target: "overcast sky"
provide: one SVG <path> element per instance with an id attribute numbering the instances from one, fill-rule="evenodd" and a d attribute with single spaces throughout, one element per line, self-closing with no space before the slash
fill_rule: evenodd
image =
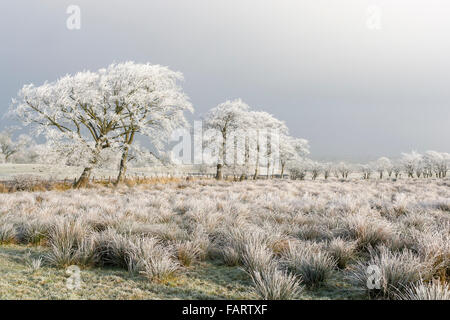
<path id="1" fill-rule="evenodd" d="M 19 89 L 27 83 L 40 84 L 83 69 L 96 70 L 111 63 L 130 60 L 165 65 L 184 74 L 183 87 L 194 105 L 196 118 L 224 100 L 240 97 L 253 108 L 267 111 L 286 121 L 292 135 L 310 140 L 312 157 L 316 159 L 343 159 L 361 161 L 386 155 L 391 157 L 413 149 L 420 151 L 433 150 L 450 152 L 450 2 L 445 0 L 388 0 L 384 1 L 346 0 L 150 0 L 83 0 L 16 0 L 0 2 L 0 112 L 4 112 Z M 81 8 L 81 30 L 70 30 L 66 27 L 67 7 L 72 4 Z M 9 121 L 2 120 L 1 126 L 9 125 Z"/>

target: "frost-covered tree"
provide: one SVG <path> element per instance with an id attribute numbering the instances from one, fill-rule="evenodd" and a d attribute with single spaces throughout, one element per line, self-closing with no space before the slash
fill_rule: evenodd
<path id="1" fill-rule="evenodd" d="M 283 177 L 286 166 L 288 163 L 297 160 L 298 158 L 302 158 L 309 154 L 309 148 L 308 141 L 304 139 L 295 138 L 287 135 L 281 135 L 280 138 L 279 153 L 281 172 L 281 177 Z"/>
<path id="2" fill-rule="evenodd" d="M 337 172 L 343 179 L 347 179 L 349 175 L 352 171 L 352 166 L 349 164 L 345 162 L 341 162 L 339 163 L 338 163 L 336 168 Z"/>
<path id="3" fill-rule="evenodd" d="M 19 153 L 28 147 L 31 143 L 31 138 L 27 135 L 21 134 L 15 142 L 12 137 L 12 132 L 8 130 L 4 130 L 6 131 L 0 132 L 0 151 L 6 163 L 10 161 L 11 158 Z"/>
<path id="4" fill-rule="evenodd" d="M 100 166 L 108 158 L 103 155 L 112 151 L 121 155 L 120 169 L 118 177 L 118 182 L 124 175 L 130 148 L 138 133 L 147 136 L 157 149 L 173 127 L 184 123 L 183 110 L 192 110 L 192 106 L 177 83 L 182 78 L 181 74 L 159 65 L 127 63 L 113 64 L 96 72 L 85 71 L 72 75 L 67 75 L 54 82 L 47 82 L 37 87 L 32 84 L 24 86 L 18 94 L 18 99 L 13 101 L 10 111 L 20 119 L 24 125 L 32 125 L 37 134 L 43 134 L 47 139 L 49 146 L 67 159 L 68 162 L 85 168 L 74 186 L 79 187 L 87 183 L 93 168 Z"/>
<path id="5" fill-rule="evenodd" d="M 226 144 L 233 143 L 228 140 L 234 131 L 245 129 L 249 124 L 249 106 L 240 99 L 230 101 L 229 100 L 216 106 L 207 113 L 204 119 L 204 127 L 205 131 L 204 138 L 204 147 L 211 150 L 211 153 L 217 157 L 217 162 L 216 179 L 221 180 L 223 177 L 222 167 L 228 164 L 227 160 L 231 157 L 226 153 L 233 149 Z"/>
<path id="6" fill-rule="evenodd" d="M 333 168 L 333 164 L 329 162 L 322 164 L 322 168 L 324 179 L 327 180 L 330 175 L 331 172 Z"/>
<path id="7" fill-rule="evenodd" d="M 309 164 L 308 161 L 304 161 L 294 160 L 288 164 L 287 168 L 289 171 L 290 178 L 293 180 L 304 180 L 306 177 L 309 168 Z"/>
<path id="8" fill-rule="evenodd" d="M 383 177 L 384 172 L 387 172 L 389 177 L 391 176 L 392 172 L 392 163 L 390 159 L 386 157 L 381 157 L 374 163 L 374 167 L 377 172 L 378 172 L 379 176 L 380 179 L 384 178 Z"/>
<path id="9" fill-rule="evenodd" d="M 156 157 L 162 150 L 171 133 L 176 129 L 189 127 L 184 116 L 185 111 L 193 111 L 192 105 L 179 84 L 183 79 L 182 74 L 159 65 L 141 64 L 136 64 L 132 62 L 118 64 L 114 64 L 105 69 L 99 71 L 101 79 L 101 89 L 103 97 L 113 105 L 121 110 L 119 124 L 114 130 L 117 136 L 117 142 L 121 152 L 121 156 L 117 181 L 122 181 L 126 173 L 128 156 L 132 153 L 134 158 L 150 155 L 139 147 L 132 151 L 137 134 L 148 138 L 157 152 L 150 154 Z"/>
<path id="10" fill-rule="evenodd" d="M 264 112 L 260 112 L 257 117 L 262 117 L 258 119 L 262 125 L 257 127 L 264 129 L 265 147 L 265 153 L 264 153 L 267 171 L 267 179 L 269 179 L 270 171 L 270 165 L 275 166 L 275 162 L 277 161 L 280 156 L 280 147 L 281 141 L 279 141 L 288 135 L 288 129 L 284 122 L 275 118 L 274 116 Z M 298 156 L 300 151 L 299 148 L 298 141 L 293 140 L 295 151 Z"/>
<path id="11" fill-rule="evenodd" d="M 310 169 L 311 175 L 312 180 L 316 180 L 317 178 L 320 174 L 323 169 L 323 164 L 319 162 L 315 161 L 311 161 L 309 165 Z"/>
<path id="12" fill-rule="evenodd" d="M 23 86 L 18 95 L 18 100 L 13 101 L 10 111 L 19 117 L 25 125 L 32 125 L 37 135 L 42 134 L 47 138 L 48 144 L 54 150 L 68 159 L 67 162 L 73 161 L 86 168 L 77 182 L 77 186 L 84 184 L 89 178 L 92 168 L 98 165 L 102 150 L 111 146 L 109 138 L 118 120 L 110 116 L 114 112 L 108 107 L 109 103 L 101 103 L 96 89 L 99 85 L 99 74 L 90 72 L 80 72 L 73 76 L 68 75 L 52 83 L 47 82 L 37 87 L 32 84 Z"/>
<path id="13" fill-rule="evenodd" d="M 370 179 L 370 176 L 373 170 L 372 169 L 372 165 L 370 164 L 363 164 L 359 165 L 360 170 L 362 174 L 363 179 L 367 180 Z"/>
<path id="14" fill-rule="evenodd" d="M 401 176 L 401 173 L 403 169 L 403 165 L 401 161 L 401 160 L 398 159 L 394 161 L 393 164 L 392 170 L 396 180 L 397 179 Z"/>
<path id="15" fill-rule="evenodd" d="M 407 177 L 413 178 L 414 174 L 414 173 L 418 173 L 421 172 L 422 159 L 422 155 L 416 152 L 417 151 L 413 151 L 410 153 L 402 153 L 401 162 L 403 166 L 405 173 L 409 176 Z"/>
<path id="16" fill-rule="evenodd" d="M 254 161 L 255 170 L 253 175 L 253 179 L 257 179 L 259 172 L 259 167 L 263 161 L 266 165 L 268 174 L 270 170 L 271 159 L 275 152 L 276 149 L 277 153 L 277 158 L 280 152 L 282 141 L 288 134 L 288 130 L 284 122 L 275 118 L 273 115 L 263 111 L 254 111 L 249 114 L 251 125 L 250 135 L 249 133 L 250 138 L 253 142 L 254 148 L 252 148 L 250 156 Z M 276 137 L 276 141 L 271 138 Z"/>
<path id="17" fill-rule="evenodd" d="M 437 178 L 442 178 L 446 177 L 450 163 L 450 154 L 448 153 L 433 151 L 427 151 L 423 156 L 423 160 L 424 172 L 428 177 L 432 177 L 433 171 Z"/>

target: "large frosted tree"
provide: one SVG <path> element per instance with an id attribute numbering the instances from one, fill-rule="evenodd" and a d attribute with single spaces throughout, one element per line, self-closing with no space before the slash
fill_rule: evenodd
<path id="1" fill-rule="evenodd" d="M 128 62 L 122 64 L 112 65 L 105 69 L 100 71 L 102 78 L 102 88 L 105 96 L 122 110 L 119 124 L 115 131 L 118 136 L 118 143 L 122 153 L 119 168 L 117 182 L 122 181 L 126 173 L 129 154 L 137 135 L 142 135 L 148 138 L 156 150 L 161 151 L 172 133 L 175 129 L 189 126 L 184 116 L 185 111 L 193 111 L 192 105 L 179 84 L 183 79 L 182 74 L 158 65 L 145 65 Z M 158 152 L 154 155 L 158 157 Z"/>
<path id="2" fill-rule="evenodd" d="M 9 111 L 16 115 L 24 125 L 32 125 L 37 134 L 43 134 L 52 148 L 84 169 L 75 186 L 83 186 L 88 180 L 94 168 L 111 158 L 103 154 L 113 151 L 121 154 L 118 181 L 122 179 L 125 173 L 129 152 L 138 134 L 148 137 L 157 151 L 169 135 L 171 130 L 177 126 L 187 125 L 182 111 L 194 110 L 178 83 L 182 78 L 182 74 L 159 65 L 141 64 L 127 62 L 113 65 L 95 72 L 85 71 L 72 75 L 67 75 L 54 82 L 47 82 L 40 86 L 26 85 L 22 88 Z"/>

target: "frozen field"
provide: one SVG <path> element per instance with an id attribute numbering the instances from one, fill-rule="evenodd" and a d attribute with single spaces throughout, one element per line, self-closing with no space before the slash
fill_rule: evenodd
<path id="1" fill-rule="evenodd" d="M 450 180 L 405 179 L 395 182 L 372 179 L 368 181 L 293 181 L 285 180 L 230 182 L 203 180 L 151 185 L 121 186 L 114 188 L 99 187 L 79 190 L 39 192 L 0 193 L 0 269 L 4 271 L 0 281 L 0 298 L 147 299 L 258 299 L 349 299 L 374 298 L 393 299 L 422 298 L 433 294 L 439 298 L 449 298 L 448 286 L 450 271 Z M 66 268 L 72 265 L 80 267 L 81 285 L 74 289 L 67 288 Z M 375 270 L 379 286 L 371 290 L 367 288 L 368 266 Z"/>

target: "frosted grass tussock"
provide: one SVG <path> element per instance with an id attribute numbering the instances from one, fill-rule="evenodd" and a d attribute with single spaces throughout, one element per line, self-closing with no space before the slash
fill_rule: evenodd
<path id="1" fill-rule="evenodd" d="M 243 250 L 241 254 L 240 260 L 245 270 L 249 272 L 256 272 L 264 270 L 265 266 L 269 264 L 273 261 L 274 256 L 272 251 L 265 246 L 264 244 L 260 243 L 248 243 L 244 245 Z"/>
<path id="2" fill-rule="evenodd" d="M 195 261 L 200 258 L 200 257 L 202 253 L 202 248 L 201 248 L 199 243 L 194 241 L 187 241 L 185 242 L 181 241 L 177 241 L 174 246 L 175 246 L 176 255 L 179 262 L 184 266 L 189 266 Z"/>
<path id="3" fill-rule="evenodd" d="M 289 249 L 282 255 L 281 262 L 287 269 L 297 275 L 301 276 L 302 281 L 308 286 L 318 286 L 324 283 L 331 275 L 336 265 L 336 262 L 319 244 L 310 242 L 289 243 Z"/>
<path id="4" fill-rule="evenodd" d="M 78 264 L 81 262 L 79 258 L 81 254 L 85 254 L 80 251 L 80 244 L 83 242 L 89 231 L 85 225 L 78 221 L 62 220 L 53 224 L 49 231 L 49 243 L 50 251 L 46 254 L 46 259 L 49 263 L 58 267 L 66 267 L 73 264 Z"/>
<path id="5" fill-rule="evenodd" d="M 290 300 L 299 298 L 304 289 L 299 278 L 285 271 L 280 270 L 275 263 L 272 262 L 266 265 L 261 269 L 257 271 L 255 270 L 248 272 L 253 282 L 255 292 L 259 299 L 266 300 Z"/>
<path id="6" fill-rule="evenodd" d="M 0 244 L 3 244 L 13 242 L 16 240 L 16 230 L 13 224 L 11 223 L 5 223 L 2 221 L 0 221 Z"/>
<path id="7" fill-rule="evenodd" d="M 99 264 L 104 265 L 109 265 L 116 266 L 120 267 L 124 269 L 129 269 L 130 264 L 129 253 L 130 247 L 133 245 L 130 239 L 113 229 L 108 229 L 100 233 L 97 233 L 95 237 L 96 247 L 95 246 L 96 256 Z"/>
<path id="8" fill-rule="evenodd" d="M 36 257 L 38 258 L 33 258 L 30 251 L 28 251 L 25 255 L 24 259 L 27 266 L 32 272 L 34 272 L 40 269 L 42 265 L 43 261 L 43 257 L 42 256 Z"/>
<path id="9" fill-rule="evenodd" d="M 357 245 L 356 241 L 347 241 L 341 238 L 334 238 L 329 244 L 327 249 L 330 254 L 335 260 L 339 269 L 344 269 L 350 261 L 354 258 L 356 250 Z"/>
<path id="10" fill-rule="evenodd" d="M 165 281 L 171 276 L 179 269 L 179 265 L 169 256 L 160 252 L 160 254 L 153 256 L 146 260 L 142 260 L 141 265 L 142 271 L 139 272 L 146 277 L 151 281 Z"/>
<path id="11" fill-rule="evenodd" d="M 246 231 L 245 226 L 241 229 L 233 229 L 225 231 L 225 242 L 229 243 L 234 252 L 238 255 L 240 264 L 243 265 L 246 270 L 260 270 L 260 268 L 271 261 L 273 257 L 273 252 L 268 247 L 271 237 L 261 231 L 261 229 L 249 227 Z"/>
<path id="12" fill-rule="evenodd" d="M 48 239 L 51 226 L 61 220 L 54 217 L 53 219 L 47 216 L 44 217 L 36 218 L 31 219 L 22 221 L 18 226 L 18 238 L 21 243 L 28 244 L 40 244 L 42 240 Z"/>
<path id="13" fill-rule="evenodd" d="M 415 253 L 407 249 L 397 252 L 393 252 L 385 246 L 380 246 L 375 250 L 370 248 L 370 258 L 368 262 L 358 262 L 353 268 L 348 278 L 365 290 L 368 290 L 368 293 L 374 296 L 381 295 L 387 298 L 393 298 L 397 291 L 406 288 L 421 279 L 430 279 L 433 273 L 433 269 L 430 262 L 421 260 Z M 367 287 L 367 283 L 369 275 L 367 272 L 369 266 L 375 266 L 380 270 L 379 279 L 380 288 L 371 289 Z"/>
<path id="14" fill-rule="evenodd" d="M 134 240 L 128 251 L 129 271 L 141 273 L 151 281 L 163 281 L 175 273 L 179 268 L 179 264 L 173 260 L 173 248 L 169 247 L 163 247 L 158 239 L 154 238 L 139 238 Z"/>
<path id="15" fill-rule="evenodd" d="M 413 248 L 420 255 L 422 259 L 428 261 L 433 265 L 436 276 L 441 276 L 446 274 L 450 274 L 450 234 L 444 230 L 450 230 L 450 225 L 444 225 L 443 229 L 437 228 L 436 229 L 428 228 L 421 232 L 413 232 Z"/>
<path id="16" fill-rule="evenodd" d="M 428 283 L 422 280 L 405 288 L 404 292 L 400 292 L 395 295 L 396 299 L 401 300 L 450 300 L 450 286 L 447 284 L 443 284 L 439 281 L 434 280 Z"/>
<path id="17" fill-rule="evenodd" d="M 371 246 L 374 247 L 380 244 L 385 244 L 393 240 L 395 236 L 395 232 L 394 228 L 390 222 L 378 218 L 372 217 L 365 213 L 354 215 L 347 217 L 345 223 L 352 238 L 357 240 L 358 249 L 366 249 Z"/>
<path id="18" fill-rule="evenodd" d="M 239 254 L 234 248 L 229 246 L 224 246 L 226 247 L 222 247 L 221 254 L 221 256 L 224 262 L 227 266 L 238 266 L 240 262 L 240 258 Z"/>
<path id="19" fill-rule="evenodd" d="M 327 230 L 324 226 L 317 224 L 307 224 L 302 226 L 297 230 L 297 234 L 296 234 L 299 239 L 304 240 L 322 241 L 330 239 L 332 237 L 332 233 L 328 228 Z"/>

